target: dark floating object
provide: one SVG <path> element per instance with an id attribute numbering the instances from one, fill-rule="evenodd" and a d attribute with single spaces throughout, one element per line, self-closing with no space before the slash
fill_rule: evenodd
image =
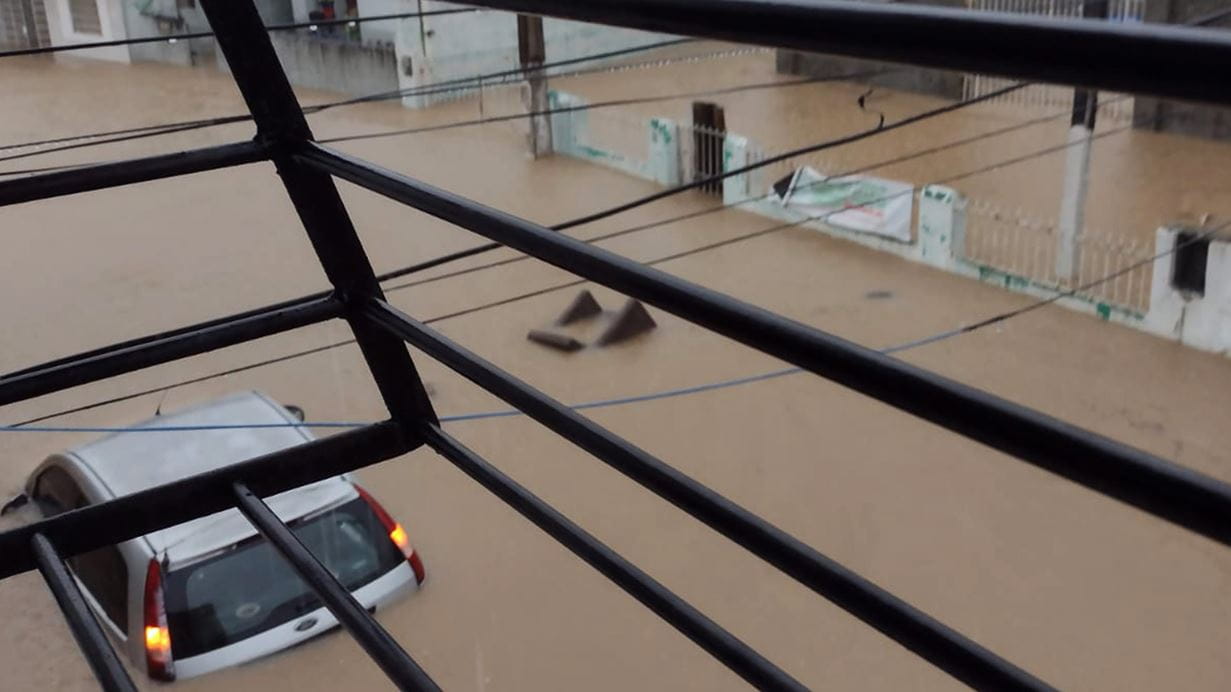
<path id="1" fill-rule="evenodd" d="M 892 291 L 886 290 L 875 290 L 866 292 L 864 297 L 867 299 L 879 300 L 892 298 L 894 295 Z"/>
<path id="2" fill-rule="evenodd" d="M 584 344 L 576 339 L 570 336 L 547 330 L 537 330 L 528 331 L 527 338 L 532 341 L 562 351 L 569 352 L 573 352 L 584 348 Z"/>
<path id="3" fill-rule="evenodd" d="M 564 326 L 585 319 L 602 314 L 601 307 L 589 290 L 583 289 L 556 320 L 554 324 L 558 326 Z"/>
<path id="4" fill-rule="evenodd" d="M 598 338 L 595 344 L 599 346 L 604 346 L 623 341 L 654 329 L 657 325 L 644 306 L 640 301 L 630 298 L 615 316 L 611 324 Z"/>

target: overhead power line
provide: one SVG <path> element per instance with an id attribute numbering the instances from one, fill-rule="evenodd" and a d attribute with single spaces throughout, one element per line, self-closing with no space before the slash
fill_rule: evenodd
<path id="1" fill-rule="evenodd" d="M 891 68 L 881 68 L 821 77 L 811 77 L 787 80 L 777 80 L 688 92 L 677 92 L 669 94 L 608 100 L 536 111 L 530 111 L 410 128 L 334 137 L 317 140 L 320 144 L 328 144 L 427 133 L 556 115 L 684 99 L 725 95 L 750 91 L 806 85 L 828 82 L 860 79 L 885 75 L 900 70 Z"/>
<path id="2" fill-rule="evenodd" d="M 100 407 L 273 365 L 324 352 L 352 344 L 354 339 L 345 339 L 224 370 L 126 394 L 34 417 L 12 425 L 19 427 Z M 651 266 L 750 240 L 815 221 L 822 221 L 831 213 L 773 225 L 762 229 L 655 259 L 645 263 Z M 424 324 L 432 324 L 498 307 L 586 283 L 584 279 L 557 284 L 424 320 Z M 944 178 L 931 184 L 953 182 L 1066 149 L 1071 144 L 1062 144 Z M 669 223 L 678 219 L 669 219 L 647 226 L 624 230 L 629 232 Z M 1094 135 L 1099 139 L 1120 132 L 1126 128 Z M 597 242 L 610 234 L 585 241 Z M 896 193 L 883 199 L 895 198 L 903 193 Z M 387 289 L 391 292 L 410 285 Z"/>

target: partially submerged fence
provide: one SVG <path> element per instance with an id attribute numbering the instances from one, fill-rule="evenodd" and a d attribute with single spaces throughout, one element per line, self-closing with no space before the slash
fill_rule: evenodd
<path id="1" fill-rule="evenodd" d="M 957 256 L 975 265 L 1029 280 L 1033 284 L 1055 291 L 1063 291 L 1082 286 L 1112 275 L 1122 268 L 1134 266 L 1151 257 L 1155 252 L 1153 244 L 1142 243 L 1130 237 L 1098 233 L 1087 230 L 1078 236 L 1077 271 L 1073 277 L 1060 278 L 1056 272 L 1056 259 L 1059 240 L 1054 222 L 1031 218 L 1018 211 L 1010 211 L 976 200 L 971 200 L 966 206 L 964 243 L 954 249 Z M 1149 308 L 1153 264 L 1145 264 L 1096 285 L 1078 291 L 1078 296 L 1111 309 L 1118 309 L 1142 319 Z"/>
<path id="2" fill-rule="evenodd" d="M 951 239 L 943 250 L 944 260 L 939 260 L 937 247 L 925 254 L 920 230 L 923 187 L 903 188 L 906 184 L 884 181 L 879 187 L 893 187 L 893 192 L 871 194 L 875 202 L 886 202 L 905 193 L 913 198 L 908 232 L 874 234 L 841 223 L 842 218 L 809 219 L 810 213 L 782 203 L 780 191 L 801 168 L 816 171 L 822 178 L 841 172 L 822 152 L 788 158 L 721 181 L 722 200 L 733 208 L 789 222 L 893 254 L 994 283 L 1007 289 L 1039 296 L 1072 289 L 1151 257 L 1155 249 L 1128 236 L 1087 231 L 1079 236 L 1075 276 L 1063 279 L 1056 275 L 1057 238 L 1054 221 L 1036 220 L 1019 211 L 1008 211 L 977 199 L 968 200 L 957 190 L 936 194 L 953 208 L 936 230 Z M 775 158 L 780 152 L 763 149 L 744 136 L 662 118 L 645 118 L 604 110 L 582 110 L 552 115 L 557 152 L 668 185 L 692 182 L 703 172 L 722 173 Z M 1136 326 L 1142 326 L 1149 306 L 1152 265 L 1148 263 L 1062 300 L 1063 305 Z M 585 105 L 583 98 L 557 91 L 551 93 L 553 106 L 566 108 Z M 699 152 L 696 142 L 723 138 L 717 162 L 711 146 Z M 855 178 L 849 176 L 828 179 L 836 185 Z"/>

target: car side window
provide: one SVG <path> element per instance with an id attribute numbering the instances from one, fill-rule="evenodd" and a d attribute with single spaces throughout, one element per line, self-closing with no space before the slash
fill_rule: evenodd
<path id="1" fill-rule="evenodd" d="M 119 550 L 114 546 L 107 546 L 76 556 L 68 560 L 71 569 L 93 596 L 109 619 L 123 632 L 127 633 L 127 566 Z"/>
<path id="2" fill-rule="evenodd" d="M 98 603 L 108 618 L 122 631 L 127 632 L 127 566 L 119 550 L 114 546 L 107 546 L 67 559 L 69 567 Z M 62 468 L 52 466 L 45 470 L 35 482 L 32 497 L 44 515 L 48 517 L 84 507 L 89 504 L 84 494 L 70 475 Z"/>

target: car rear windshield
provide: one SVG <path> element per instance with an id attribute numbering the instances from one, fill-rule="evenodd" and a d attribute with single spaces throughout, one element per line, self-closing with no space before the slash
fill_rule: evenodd
<path id="1" fill-rule="evenodd" d="M 165 583 L 165 601 L 174 657 L 181 659 L 201 654 L 242 640 L 292 620 L 323 605 L 270 544 L 259 536 L 219 555 L 170 572 Z M 352 592 L 406 561 L 364 499 L 358 498 L 321 514 L 290 525 L 294 533 L 329 570 Z"/>

